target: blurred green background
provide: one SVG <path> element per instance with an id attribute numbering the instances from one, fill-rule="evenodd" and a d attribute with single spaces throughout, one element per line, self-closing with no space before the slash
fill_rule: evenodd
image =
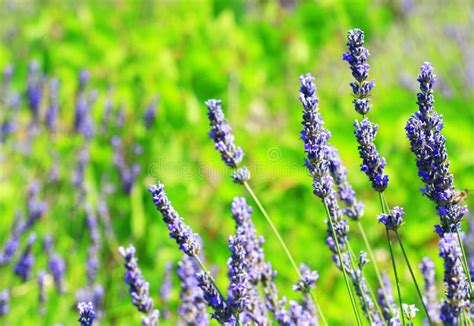
<path id="1" fill-rule="evenodd" d="M 41 236 L 52 232 L 56 239 L 56 250 L 67 258 L 67 293 L 59 297 L 49 283 L 46 315 L 38 316 L 38 289 L 34 279 L 22 285 L 9 268 L 0 268 L 0 289 L 12 287 L 11 312 L 4 318 L 5 324 L 74 324 L 77 317 L 74 307 L 76 290 L 85 286 L 85 263 L 89 237 L 85 228 L 83 206 L 74 206 L 75 190 L 70 181 L 83 139 L 71 133 L 78 71 L 86 68 L 91 74 L 91 88 L 99 91 L 93 112 L 98 130 L 109 86 L 113 86 L 113 104 L 125 108 L 126 122 L 121 134 L 128 149 L 128 160 L 141 164 L 141 173 L 129 197 L 120 192 L 118 172 L 112 167 L 113 157 L 109 134 L 97 135 L 90 144 L 91 161 L 86 170 L 87 202 L 94 207 L 103 199 L 108 205 L 117 242 L 104 240 L 98 281 L 105 287 L 105 314 L 100 322 L 115 325 L 138 324 L 141 317 L 131 304 L 123 278 L 124 269 L 116 256 L 116 245 L 135 244 L 140 263 L 158 308 L 162 307 L 159 290 L 166 262 L 176 263 L 180 256 L 146 190 L 149 184 L 161 179 L 176 209 L 203 239 L 207 264 L 218 266 L 218 284 L 226 289 L 227 237 L 234 231 L 229 209 L 233 196 L 244 195 L 254 205 L 241 186 L 233 184 L 209 137 L 205 99 L 222 97 L 224 111 L 246 156 L 244 160 L 252 172 L 252 185 L 298 261 L 308 263 L 320 273 L 317 289 L 319 301 L 332 325 L 353 323 L 352 315 L 340 311 L 349 304 L 342 276 L 331 261 L 325 242 L 324 208 L 312 194 L 311 181 L 302 165 L 304 154 L 299 135 L 301 115 L 298 75 L 310 71 L 316 78 L 322 115 L 349 173 L 349 180 L 366 206 L 364 223 L 380 266 L 391 273 L 383 229 L 375 218 L 380 213 L 377 198 L 362 172 L 352 125 L 356 118 L 349 85 L 351 74 L 342 58 L 348 29 L 358 27 L 366 31 L 366 46 L 370 51 L 371 78 L 376 80 L 369 117 L 380 126 L 376 146 L 386 159 L 390 183 L 386 196 L 390 205 L 404 206 L 407 220 L 401 231 L 413 265 L 417 265 L 427 255 L 437 263 L 437 281 L 442 285 L 441 267 L 433 225 L 439 220 L 432 204 L 418 192 L 421 185 L 403 128 L 410 114 L 416 111 L 416 76 L 423 61 L 432 61 L 439 79 L 435 94 L 437 111 L 444 115 L 448 151 L 457 188 L 474 189 L 474 35 L 474 6 L 472 1 L 328 1 L 221 1 L 201 0 L 179 1 L 116 1 L 2 0 L 0 8 L 0 68 L 14 65 L 13 87 L 24 94 L 28 62 L 37 60 L 46 76 L 60 79 L 60 130 L 54 137 L 44 131 L 33 139 L 31 156 L 19 153 L 16 143 L 25 137 L 29 114 L 24 101 L 20 111 L 21 129 L 2 146 L 0 201 L 0 246 L 5 243 L 16 211 L 26 211 L 26 188 L 31 179 L 42 182 L 41 198 L 48 200 L 49 208 L 34 230 Z M 259 232 L 266 237 L 265 253 L 278 272 L 277 282 L 281 294 L 296 298 L 290 288 L 296 277 L 258 210 L 253 218 Z M 155 94 L 160 98 L 156 123 L 150 131 L 143 128 L 142 115 Z M 405 302 L 418 304 L 408 272 L 398 251 Z M 57 152 L 61 179 L 60 183 L 48 184 L 48 173 L 54 162 L 52 155 Z M 173 317 L 163 324 L 175 324 L 179 285 L 175 278 L 171 309 Z M 46 267 L 46 260 L 39 245 L 35 245 L 35 272 Z M 351 243 L 356 251 L 364 249 L 358 229 L 351 228 Z M 366 269 L 373 288 L 377 285 L 371 267 Z M 139 144 L 144 151 L 139 156 L 132 153 L 133 144 Z M 111 182 L 119 189 L 113 193 L 106 189 Z M 472 209 L 474 201 L 472 195 L 466 201 Z"/>

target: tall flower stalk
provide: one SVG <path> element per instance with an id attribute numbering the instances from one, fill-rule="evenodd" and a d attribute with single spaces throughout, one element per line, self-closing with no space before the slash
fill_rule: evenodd
<path id="1" fill-rule="evenodd" d="M 365 263 L 357 267 L 352 257 L 352 252 L 348 240 L 348 234 L 349 228 L 346 221 L 343 217 L 337 201 L 336 192 L 334 188 L 334 181 L 330 171 L 331 162 L 328 158 L 331 150 L 328 143 L 330 132 L 324 128 L 324 123 L 319 111 L 314 78 L 311 74 L 300 76 L 300 101 L 303 106 L 303 129 L 301 133 L 306 155 L 305 164 L 313 179 L 313 193 L 322 200 L 327 214 L 328 235 L 327 243 L 334 256 L 334 260 L 343 273 L 344 278 L 358 324 L 361 323 L 354 296 L 349 281 L 351 280 L 355 290 L 355 294 L 359 297 L 365 315 L 370 322 L 378 323 L 380 316 L 372 299 L 372 294 L 363 275 L 362 268 Z M 359 214 L 360 208 L 354 208 L 354 214 Z M 349 201 L 345 193 L 342 197 Z M 336 174 L 335 177 L 343 177 Z"/>
<path id="2" fill-rule="evenodd" d="M 384 174 L 384 168 L 386 164 L 385 158 L 380 156 L 374 143 L 378 129 L 378 125 L 372 123 L 365 115 L 371 110 L 370 97 L 371 91 L 375 85 L 375 81 L 368 81 L 370 67 L 367 61 L 370 52 L 364 46 L 364 32 L 359 29 L 353 29 L 348 32 L 347 52 L 343 56 L 343 60 L 348 62 L 355 81 L 350 83 L 355 98 L 353 101 L 355 111 L 363 116 L 363 121 L 356 120 L 354 124 L 355 129 L 354 133 L 359 144 L 358 148 L 360 157 L 362 160 L 361 169 L 367 176 L 371 182 L 373 188 L 379 195 L 382 212 L 384 215 L 388 215 L 390 210 L 383 194 L 388 185 L 389 180 L 388 175 Z M 404 259 L 409 270 L 417 292 L 419 299 L 423 306 L 426 316 L 431 324 L 431 321 L 419 287 L 415 277 L 410 263 L 399 234 L 398 227 L 392 229 L 396 236 L 402 251 Z M 399 282 L 396 270 L 396 264 L 391 243 L 389 229 L 386 224 L 386 232 L 388 244 L 391 252 L 391 258 L 395 276 Z M 399 287 L 398 283 L 397 289 L 401 303 L 401 293 Z M 402 310 L 402 320 L 405 324 L 403 309 Z"/>
<path id="3" fill-rule="evenodd" d="M 174 208 L 168 198 L 164 190 L 164 185 L 159 182 L 155 185 L 151 185 L 148 190 L 152 195 L 153 201 L 157 209 L 162 215 L 164 221 L 168 228 L 170 237 L 175 240 L 180 249 L 188 256 L 193 258 L 200 266 L 202 271 L 196 275 L 198 280 L 198 284 L 204 293 L 204 298 L 208 304 L 214 309 L 213 317 L 218 321 L 223 323 L 238 319 L 235 313 L 233 314 L 224 297 L 218 288 L 212 276 L 202 261 L 199 256 L 201 246 L 198 235 L 194 233 L 190 227 L 185 223 L 183 219 Z"/>
<path id="4" fill-rule="evenodd" d="M 462 254 L 461 260 L 464 271 L 468 278 L 472 291 L 473 287 L 466 256 L 459 232 L 463 217 L 467 211 L 467 207 L 461 204 L 457 198 L 459 193 L 453 185 L 454 178 L 449 169 L 450 164 L 445 144 L 447 139 L 441 134 L 443 126 L 443 117 L 434 110 L 433 86 L 436 82 L 436 76 L 430 63 L 426 61 L 420 68 L 420 73 L 417 79 L 420 85 L 420 91 L 417 95 L 417 102 L 419 110 L 412 115 L 407 122 L 405 130 L 411 146 L 411 150 L 415 155 L 419 176 L 425 185 L 421 190 L 422 194 L 434 202 L 440 219 L 440 225 L 434 226 L 437 232 L 441 237 L 445 233 L 456 233 L 458 241 Z"/>
<path id="5" fill-rule="evenodd" d="M 221 157 L 225 164 L 233 170 L 232 174 L 232 178 L 235 183 L 242 184 L 246 189 L 255 202 L 280 244 L 289 260 L 299 279 L 303 278 L 295 261 L 278 230 L 253 190 L 249 184 L 250 172 L 246 166 L 240 166 L 244 155 L 243 149 L 235 145 L 235 139 L 232 133 L 232 129 L 225 119 L 224 113 L 221 107 L 221 100 L 211 99 L 206 102 L 208 110 L 208 116 L 211 129 L 209 133 L 210 138 L 214 141 L 216 150 L 220 152 Z M 317 308 L 323 323 L 327 326 L 327 322 L 315 296 L 310 291 L 310 295 Z"/>

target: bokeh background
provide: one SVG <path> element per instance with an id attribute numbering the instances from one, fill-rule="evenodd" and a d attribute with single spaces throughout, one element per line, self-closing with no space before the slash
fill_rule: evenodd
<path id="1" fill-rule="evenodd" d="M 60 81 L 59 131 L 51 135 L 43 125 L 31 140 L 31 150 L 25 149 L 30 115 L 24 98 L 17 116 L 19 128 L 1 146 L 0 221 L 0 246 L 6 242 L 16 213 L 26 212 L 28 184 L 36 180 L 41 186 L 40 197 L 48 202 L 48 210 L 34 228 L 39 237 L 52 233 L 57 251 L 66 258 L 66 293 L 60 297 L 47 282 L 46 314 L 39 315 L 37 271 L 47 268 L 45 255 L 38 242 L 33 249 L 36 259 L 32 280 L 22 284 L 9 267 L 0 268 L 0 289 L 11 288 L 10 312 L 1 322 L 7 324 L 74 324 L 78 318 L 74 307 L 77 291 L 86 285 L 86 255 L 90 240 L 85 224 L 85 203 L 95 208 L 105 204 L 110 214 L 114 237 L 106 237 L 99 211 L 98 218 L 103 241 L 98 279 L 105 289 L 105 311 L 100 323 L 108 325 L 137 325 L 141 317 L 131 304 L 123 278 L 124 269 L 117 254 L 117 245 L 135 244 L 140 263 L 157 306 L 165 309 L 159 291 L 167 262 L 176 263 L 180 256 L 146 190 L 157 179 L 163 182 L 176 209 L 203 239 L 207 263 L 216 267 L 219 286 L 226 288 L 227 237 L 234 231 L 229 208 L 234 195 L 247 195 L 242 187 L 234 184 L 207 134 L 209 129 L 204 101 L 209 98 L 222 98 L 225 112 L 253 176 L 251 183 L 295 256 L 320 272 L 317 295 L 331 324 L 351 324 L 352 315 L 340 309 L 350 305 L 341 275 L 332 262 L 325 241 L 324 208 L 312 194 L 311 180 L 304 171 L 302 143 L 299 138 L 301 108 L 298 101 L 299 75 L 309 71 L 316 77 L 322 114 L 349 173 L 349 180 L 366 206 L 363 222 L 381 268 L 391 272 L 383 230 L 375 218 L 380 213 L 377 198 L 362 172 L 352 125 L 357 117 L 351 102 L 350 71 L 342 58 L 348 29 L 358 27 L 366 31 L 366 46 L 370 51 L 371 76 L 376 81 L 370 118 L 379 125 L 377 147 L 386 160 L 390 183 L 386 196 L 390 205 L 404 206 L 407 220 L 401 231 L 413 265 L 417 265 L 427 255 L 437 263 L 437 281 L 442 285 L 441 267 L 433 225 L 439 220 L 432 204 L 418 192 L 421 185 L 403 128 L 410 114 L 416 111 L 417 73 L 423 61 L 433 62 L 438 78 L 435 97 L 437 110 L 444 116 L 448 153 L 458 189 L 474 189 L 474 4 L 471 0 L 439 1 L 290 1 L 213 1 L 209 0 L 123 1 L 2 0 L 0 7 L 0 68 L 14 66 L 13 88 L 24 96 L 29 62 L 36 60 L 47 79 L 55 77 Z M 90 91 L 98 91 L 92 111 L 95 126 L 85 178 L 87 196 L 78 203 L 78 191 L 71 182 L 84 139 L 72 131 L 78 73 L 87 68 L 91 76 Z M 253 218 L 259 232 L 266 237 L 265 253 L 278 272 L 277 283 L 282 294 L 295 297 L 290 288 L 296 277 L 258 210 Z M 129 196 L 122 191 L 118 172 L 113 166 L 113 151 L 110 141 L 113 134 L 122 137 L 129 164 L 140 163 L 141 171 Z M 123 129 L 101 123 L 107 101 L 112 101 L 114 110 L 121 108 L 126 116 Z M 157 120 L 148 131 L 143 124 L 143 113 L 155 96 L 159 97 Z M 403 291 L 408 303 L 417 303 L 407 268 L 401 267 Z M 179 285 L 174 277 L 174 288 L 168 308 L 173 316 L 163 324 L 175 324 Z M 357 228 L 351 228 L 351 242 L 356 251 L 364 249 Z M 59 182 L 49 182 L 51 168 L 59 167 Z M 371 268 L 366 269 L 373 288 L 377 285 Z M 9 110 L 2 104 L 2 119 L 6 119 Z M 471 194 L 466 201 L 472 209 L 474 200 Z M 42 110 L 49 104 L 45 95 Z"/>

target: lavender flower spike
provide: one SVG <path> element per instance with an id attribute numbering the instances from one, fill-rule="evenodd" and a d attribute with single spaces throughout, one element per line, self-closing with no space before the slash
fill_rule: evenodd
<path id="1" fill-rule="evenodd" d="M 313 82 L 315 78 L 310 73 L 300 76 L 300 101 L 303 106 L 303 119 L 302 124 L 304 128 L 301 132 L 301 138 L 304 143 L 304 149 L 307 156 L 305 160 L 305 164 L 313 178 L 313 191 L 316 196 L 322 199 L 326 198 L 331 193 L 333 186 L 333 181 L 329 173 L 329 163 L 326 159 L 326 148 L 328 145 L 328 140 L 331 135 L 329 131 L 324 128 L 324 123 L 318 109 L 318 104 L 319 100 L 316 95 L 316 88 Z"/>
<path id="2" fill-rule="evenodd" d="M 379 192 L 383 192 L 388 185 L 388 176 L 383 174 L 386 163 L 385 159 L 379 155 L 374 142 L 378 126 L 370 122 L 365 116 L 371 108 L 370 101 L 370 92 L 375 85 L 374 81 L 367 81 L 369 71 L 370 67 L 367 62 L 369 52 L 364 46 L 364 34 L 362 30 L 358 29 L 349 30 L 347 38 L 348 40 L 347 46 L 348 52 L 343 55 L 343 60 L 349 63 L 355 81 L 350 83 L 355 97 L 353 101 L 356 111 L 365 117 L 361 122 L 355 121 L 354 125 L 355 129 L 354 133 L 359 144 L 359 155 L 362 160 L 361 169 L 368 177 L 372 184 L 373 189 Z"/>
<path id="3" fill-rule="evenodd" d="M 370 101 L 370 92 L 375 85 L 374 81 L 367 81 L 369 71 L 370 67 L 367 62 L 369 51 L 364 46 L 364 32 L 359 29 L 353 29 L 348 32 L 347 40 L 348 39 L 347 47 L 348 52 L 343 55 L 343 60 L 349 63 L 352 74 L 356 81 L 350 83 L 355 97 L 353 101 L 356 112 L 365 116 L 371 108 Z"/>
<path id="4" fill-rule="evenodd" d="M 437 299 L 437 293 L 435 279 L 435 264 L 429 258 L 425 257 L 422 261 L 419 266 L 421 271 L 423 275 L 424 283 L 424 300 L 426 305 L 428 309 L 428 312 L 432 322 L 435 324 L 441 324 L 441 320 L 439 318 L 439 305 Z M 425 324 L 427 321 L 425 319 Z"/>
<path id="5" fill-rule="evenodd" d="M 50 83 L 49 92 L 50 90 L 49 97 L 49 105 L 48 109 L 46 113 L 46 125 L 50 132 L 55 132 L 57 127 L 57 123 L 59 103 L 59 82 L 57 79 L 53 79 Z"/>
<path id="6" fill-rule="evenodd" d="M 440 318 L 445 325 L 455 325 L 459 322 L 459 317 L 463 311 L 469 313 L 470 305 L 470 287 L 466 276 L 462 267 L 461 259 L 462 253 L 458 243 L 456 233 L 444 233 L 439 243 L 440 255 L 444 261 L 444 279 L 446 290 L 446 298 L 442 304 Z"/>
<path id="7" fill-rule="evenodd" d="M 232 129 L 225 119 L 224 113 L 221 107 L 221 100 L 211 99 L 205 102 L 208 108 L 208 116 L 211 128 L 209 135 L 211 139 L 215 142 L 215 148 L 220 152 L 221 157 L 225 164 L 233 169 L 238 169 L 244 155 L 242 148 L 235 145 L 235 139 L 232 133 Z M 248 181 L 250 178 L 250 173 L 246 167 L 243 167 L 234 171 L 232 177 L 235 183 L 242 183 Z"/>
<path id="8" fill-rule="evenodd" d="M 44 238 L 43 247 L 48 257 L 48 268 L 52 275 L 56 289 L 59 293 L 63 293 L 65 289 L 64 282 L 64 276 L 66 268 L 64 260 L 59 254 L 53 252 L 52 247 L 52 236 L 48 236 Z"/>
<path id="9" fill-rule="evenodd" d="M 199 272 L 199 267 L 195 261 L 190 257 L 184 254 L 178 265 L 177 273 L 180 280 L 180 304 L 178 311 L 182 323 L 186 325 L 191 325 L 204 326 L 209 324 L 205 301 L 204 302 L 203 292 L 199 286 L 195 275 Z"/>
<path id="10" fill-rule="evenodd" d="M 5 290 L 0 291 L 0 317 L 4 316 L 5 315 L 10 311 L 9 306 L 10 294 L 8 289 L 3 289 Z"/>
<path id="11" fill-rule="evenodd" d="M 154 313 L 153 308 L 154 304 L 149 294 L 149 284 L 143 277 L 135 256 L 136 251 L 133 245 L 131 245 L 127 248 L 119 247 L 119 252 L 125 261 L 124 265 L 126 270 L 125 275 L 125 281 L 129 288 L 129 292 L 132 299 L 132 302 L 140 312 L 146 314 L 146 318 L 142 320 L 142 323 L 150 326 L 157 325 L 151 322 L 155 321 L 155 316 L 158 312 Z"/>
<path id="12" fill-rule="evenodd" d="M 40 109 L 41 102 L 43 94 L 43 78 L 41 75 L 39 64 L 35 61 L 32 61 L 29 66 L 27 91 L 26 91 L 28 100 L 29 108 L 32 114 L 33 122 L 35 124 L 39 121 Z"/>
<path id="13" fill-rule="evenodd" d="M 405 127 L 407 138 L 410 140 L 411 150 L 415 155 L 419 176 L 425 185 L 424 189 L 421 189 L 422 193 L 435 203 L 440 218 L 441 226 L 436 226 L 437 231 L 440 235 L 444 232 L 453 232 L 460 227 L 460 222 L 467 210 L 466 206 L 460 204 L 456 199 L 458 193 L 453 184 L 453 176 L 449 171 L 449 162 L 445 144 L 447 139 L 441 134 L 443 126 L 443 117 L 437 113 L 434 109 L 433 87 L 436 81 L 432 65 L 426 61 L 420 68 L 420 73 L 417 80 L 420 84 L 420 91 L 417 95 L 419 110 L 410 117 Z"/>
<path id="14" fill-rule="evenodd" d="M 90 302 L 80 302 L 77 307 L 79 311 L 81 317 L 77 320 L 80 322 L 81 326 L 92 326 L 93 322 L 95 318 L 95 314 L 93 304 Z"/>
<path id="15" fill-rule="evenodd" d="M 234 315 L 238 317 L 241 312 L 248 312 L 250 306 L 249 293 L 249 278 L 247 270 L 246 253 L 245 246 L 246 248 L 246 240 L 245 229 L 241 228 L 237 228 L 236 235 L 229 238 L 229 248 L 231 252 L 231 256 L 228 262 L 228 274 L 230 281 L 228 300 L 229 309 L 232 309 Z"/>
<path id="16" fill-rule="evenodd" d="M 232 316 L 231 311 L 227 305 L 224 298 L 220 294 L 213 282 L 210 276 L 205 272 L 200 272 L 196 275 L 198 282 L 198 284 L 204 294 L 204 298 L 208 305 L 213 308 L 214 312 L 212 315 L 218 322 L 222 324 L 227 323 L 232 323 L 229 325 L 233 325 L 232 322 L 236 320 Z"/>
<path id="17" fill-rule="evenodd" d="M 403 221 L 404 211 L 402 207 L 397 206 L 392 209 L 388 215 L 387 214 L 383 214 L 378 217 L 379 222 L 383 224 L 390 230 L 396 230 L 404 223 Z"/>
<path id="18" fill-rule="evenodd" d="M 23 282 L 27 281 L 31 274 L 31 270 L 34 263 L 34 257 L 32 253 L 32 247 L 36 239 L 36 234 L 32 233 L 29 238 L 26 246 L 16 265 L 14 266 L 14 270 L 15 274 L 21 278 Z"/>
<path id="19" fill-rule="evenodd" d="M 164 221 L 168 227 L 170 237 L 174 239 L 183 252 L 190 256 L 196 256 L 199 252 L 201 247 L 199 241 L 197 234 L 194 234 L 189 226 L 185 224 L 184 220 L 176 211 L 169 200 L 164 190 L 164 185 L 159 182 L 155 185 L 151 185 L 148 190 L 152 194 L 154 203 L 162 215 Z"/>
<path id="20" fill-rule="evenodd" d="M 164 320 L 169 319 L 171 314 L 168 308 L 169 302 L 171 298 L 172 284 L 172 279 L 171 279 L 173 271 L 173 264 L 169 261 L 165 266 L 165 270 L 162 283 L 160 289 L 161 307 L 163 318 Z"/>

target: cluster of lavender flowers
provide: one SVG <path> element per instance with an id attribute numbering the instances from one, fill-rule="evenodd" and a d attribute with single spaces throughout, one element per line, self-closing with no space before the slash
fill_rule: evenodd
<path id="1" fill-rule="evenodd" d="M 392 282 L 385 273 L 379 280 L 379 288 L 374 292 L 365 275 L 366 266 L 370 263 L 365 250 L 356 255 L 350 244 L 350 229 L 348 219 L 360 225 L 364 207 L 347 178 L 348 173 L 342 162 L 337 148 L 330 144 L 331 132 L 325 128 L 319 105 L 314 77 L 310 73 L 300 76 L 299 99 L 303 108 L 301 138 L 304 144 L 305 164 L 312 178 L 313 193 L 323 204 L 327 214 L 326 243 L 336 267 L 342 272 L 358 324 L 362 325 L 359 309 L 370 325 L 413 325 L 418 307 L 403 302 L 389 232 L 393 231 L 397 237 L 416 287 L 419 291 L 398 232 L 404 222 L 405 210 L 397 205 L 390 209 L 382 194 L 388 186 L 388 177 L 384 172 L 386 161 L 379 153 L 374 143 L 379 127 L 366 117 L 372 106 L 370 97 L 376 83 L 369 80 L 368 50 L 364 46 L 364 33 L 359 28 L 348 32 L 347 52 L 342 57 L 349 65 L 354 81 L 350 83 L 354 97 L 354 110 L 364 118 L 354 123 L 362 171 L 367 175 L 373 189 L 379 194 L 383 212 L 377 218 L 386 228 L 399 300 L 397 305 L 392 292 Z M 280 295 L 275 281 L 278 274 L 264 255 L 264 237 L 259 235 L 252 220 L 253 211 L 244 197 L 234 197 L 230 210 L 236 227 L 228 239 L 227 291 L 221 291 L 222 284 L 207 270 L 202 240 L 175 210 L 164 189 L 164 185 L 159 182 L 149 187 L 153 202 L 161 215 L 169 234 L 183 254 L 176 270 L 180 286 L 178 316 L 181 325 L 210 325 L 212 318 L 222 325 L 267 325 L 273 323 L 280 325 L 308 325 L 327 324 L 313 293 L 320 274 L 303 263 L 297 268 L 298 280 L 291 286 L 297 301 Z M 443 117 L 434 110 L 433 87 L 436 81 L 431 64 L 423 63 L 418 78 L 420 90 L 417 96 L 418 111 L 411 116 L 405 128 L 424 188 L 421 192 L 435 203 L 440 220 L 436 230 L 440 237 L 439 254 L 443 261 L 444 298 L 439 301 L 433 261 L 425 257 L 419 266 L 425 283 L 421 303 L 426 309 L 425 324 L 459 325 L 468 323 L 474 316 L 472 288 L 468 265 L 460 234 L 462 218 L 468 210 L 458 199 L 459 193 L 454 186 L 445 144 L 447 139 L 442 135 Z M 92 110 L 98 94 L 88 90 L 91 75 L 83 69 L 80 73 L 75 100 L 73 131 L 81 135 L 82 147 L 77 158 L 72 185 L 77 195 L 76 204 L 84 212 L 89 245 L 85 264 L 86 286 L 77 292 L 79 324 L 89 326 L 102 317 L 104 289 L 99 282 L 102 246 L 101 231 L 95 209 L 89 203 L 93 195 L 87 186 L 86 176 L 91 157 L 91 142 L 95 132 Z M 170 317 L 171 307 L 168 303 L 171 297 L 173 262 L 166 265 L 163 283 L 160 290 L 162 316 L 156 307 L 150 289 L 138 264 L 135 246 L 117 248 L 124 261 L 125 280 L 132 303 L 142 315 L 142 326 L 153 326 Z M 32 229 L 46 211 L 47 203 L 39 199 L 39 183 L 32 182 L 28 190 L 26 219 L 16 218 L 4 248 L 0 253 L 0 267 L 11 263 L 25 234 L 30 234 L 12 270 L 24 283 L 32 277 L 35 260 L 33 253 L 37 235 Z M 31 119 L 27 142 L 32 142 L 42 120 L 52 136 L 60 130 L 58 122 L 60 104 L 59 81 L 55 79 L 48 80 L 36 62 L 29 66 L 26 94 Z M 231 127 L 224 115 L 220 100 L 211 99 L 206 102 L 211 130 L 209 134 L 224 163 L 231 168 L 233 182 L 245 185 L 267 219 L 267 214 L 249 186 L 250 170 L 242 164 L 244 152 L 236 143 Z M 125 195 L 130 195 L 140 170 L 139 164 L 127 164 L 123 140 L 124 110 L 121 105 L 116 112 L 114 136 L 107 140 L 114 152 L 113 162 L 119 173 Z M 13 69 L 9 67 L 4 72 L 0 99 L 9 111 L 1 127 L 1 142 L 5 143 L 17 127 L 15 117 L 20 98 L 11 88 Z M 65 293 L 66 262 L 53 248 L 53 237 L 45 236 L 42 241 L 48 268 L 58 293 Z M 39 312 L 42 316 L 46 310 L 48 274 L 42 269 L 37 274 Z M 110 242 L 116 241 L 105 198 L 101 198 L 97 209 Z M 154 125 L 158 100 L 156 96 L 143 114 L 143 126 L 147 131 Z M 0 292 L 0 318 L 10 310 L 11 288 L 2 288 Z M 113 109 L 113 102 L 110 96 L 105 103 L 102 132 L 107 132 Z M 141 146 L 135 146 L 135 156 L 141 152 Z M 44 115 L 42 103 L 47 100 L 48 104 Z M 269 222 L 281 242 L 280 236 Z"/>
<path id="2" fill-rule="evenodd" d="M 420 68 L 420 73 L 418 77 L 418 81 L 420 85 L 420 92 L 417 94 L 419 110 L 410 117 L 406 125 L 406 133 L 410 143 L 412 152 L 415 154 L 419 175 L 425 186 L 421 189 L 422 193 L 435 203 L 440 219 L 441 225 L 436 227 L 437 232 L 441 235 L 445 232 L 454 232 L 460 228 L 462 218 L 467 211 L 467 207 L 458 202 L 456 198 L 458 193 L 453 183 L 453 176 L 449 170 L 449 162 L 445 144 L 447 139 L 441 134 L 443 126 L 443 117 L 434 110 L 433 86 L 435 85 L 436 77 L 433 71 L 433 67 L 430 63 L 426 62 Z"/>

